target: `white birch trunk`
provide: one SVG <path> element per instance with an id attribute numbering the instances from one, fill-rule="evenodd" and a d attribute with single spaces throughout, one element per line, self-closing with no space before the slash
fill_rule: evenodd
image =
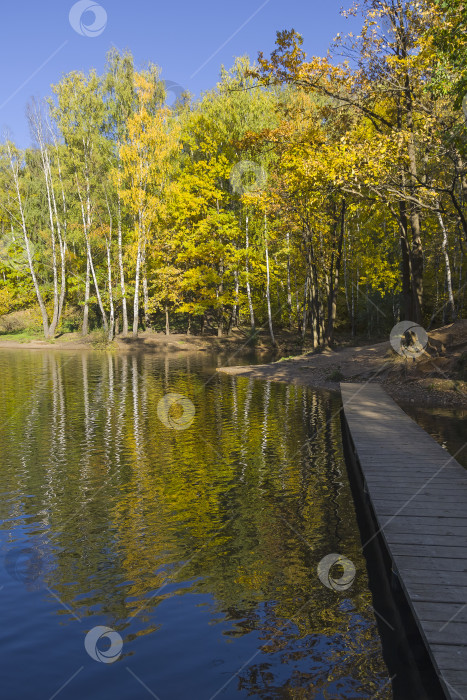
<path id="1" fill-rule="evenodd" d="M 7 141 L 7 148 L 16 194 L 21 220 L 22 231 L 23 235 L 28 263 L 29 268 L 38 303 L 41 311 L 44 334 L 45 338 L 49 338 L 49 322 L 47 312 L 35 272 L 32 258 L 30 242 L 28 236 L 22 201 L 19 184 L 19 166 L 12 153 L 10 143 Z"/>
<path id="2" fill-rule="evenodd" d="M 270 280 L 269 257 L 268 245 L 267 230 L 267 216 L 265 211 L 264 218 L 264 233 L 265 245 L 266 267 L 266 295 L 267 299 L 268 321 L 270 334 L 273 346 L 277 346 L 276 345 L 273 329 L 270 296 Z"/>
<path id="3" fill-rule="evenodd" d="M 443 236 L 442 243 L 442 250 L 445 262 L 446 280 L 446 284 L 449 302 L 451 319 L 455 320 L 456 315 L 455 308 L 455 304 L 452 286 L 452 276 L 448 248 L 448 235 L 440 209 L 438 208 L 437 214 Z"/>
<path id="4" fill-rule="evenodd" d="M 249 219 L 247 214 L 246 219 L 246 258 L 245 262 L 246 280 L 246 286 L 248 303 L 249 307 L 251 328 L 253 332 L 255 329 L 255 323 L 254 308 L 253 310 L 251 291 L 249 277 Z"/>

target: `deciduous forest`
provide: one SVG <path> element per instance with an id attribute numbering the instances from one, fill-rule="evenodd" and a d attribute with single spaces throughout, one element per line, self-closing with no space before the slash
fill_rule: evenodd
<path id="1" fill-rule="evenodd" d="M 376 336 L 389 330 L 399 319 L 409 319 L 428 328 L 462 317 L 465 311 L 467 263 L 467 9 L 464 0 L 365 0 L 347 11 L 362 18 L 359 36 L 337 36 L 327 56 L 306 56 L 301 47 L 305 28 L 279 30 L 273 54 L 237 58 L 230 68 L 221 67 L 218 85 L 198 98 L 166 82 L 158 65 L 136 66 L 131 52 L 109 51 L 104 74 L 72 72 L 62 76 L 45 99 L 30 99 L 27 111 L 33 146 L 21 151 L 6 133 L 0 149 L 0 315 L 30 308 L 47 339 L 70 329 L 85 334 L 99 327 L 110 341 L 119 333 L 136 335 L 143 329 L 225 335 L 240 327 L 253 333 L 261 327 L 268 328 L 273 345 L 282 330 L 292 331 L 315 347 L 331 344 L 338 334 Z"/>

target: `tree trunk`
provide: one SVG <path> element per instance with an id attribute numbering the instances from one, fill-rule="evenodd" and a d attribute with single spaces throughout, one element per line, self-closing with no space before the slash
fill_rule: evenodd
<path id="1" fill-rule="evenodd" d="M 454 298 L 452 286 L 452 278 L 448 247 L 448 237 L 441 211 L 438 204 L 438 209 L 437 214 L 443 236 L 442 243 L 442 250 L 445 262 L 446 276 L 446 285 L 449 303 L 449 310 L 450 316 L 453 321 L 456 319 L 456 315 Z"/>
<path id="2" fill-rule="evenodd" d="M 246 286 L 248 303 L 249 307 L 250 319 L 251 330 L 254 331 L 255 329 L 255 319 L 253 306 L 252 301 L 251 291 L 249 277 L 249 259 L 248 255 L 249 247 L 249 219 L 247 214 L 246 219 L 246 257 L 245 261 L 246 281 Z"/>
<path id="3" fill-rule="evenodd" d="M 235 289 L 235 302 L 232 308 L 227 334 L 230 335 L 232 328 L 239 326 L 238 325 L 238 307 L 239 285 L 239 278 L 238 271 L 234 269 Z"/>
<path id="4" fill-rule="evenodd" d="M 65 190 L 63 182 L 61 166 L 57 141 L 52 127 L 49 124 L 49 130 L 52 135 L 55 147 L 56 153 L 58 173 L 62 198 L 63 222 L 63 234 L 59 218 L 53 188 L 52 190 L 55 213 L 57 224 L 57 230 L 59 239 L 61 260 L 61 290 L 59 302 L 59 319 L 61 318 L 66 294 L 66 289 L 67 285 L 66 278 L 67 227 L 67 208 L 66 203 Z"/>
<path id="5" fill-rule="evenodd" d="M 138 337 L 139 304 L 139 290 L 140 278 L 141 256 L 141 236 L 139 236 L 137 254 L 136 259 L 135 282 L 134 300 L 133 309 L 133 330 L 132 335 L 134 339 Z"/>
<path id="6" fill-rule="evenodd" d="M 58 280 L 58 269 L 56 247 L 57 243 L 56 236 L 56 227 L 57 225 L 58 241 L 61 257 L 62 255 L 62 239 L 60 233 L 60 223 L 57 211 L 49 152 L 44 132 L 45 122 L 43 113 L 39 104 L 33 99 L 28 108 L 28 119 L 31 130 L 39 146 L 42 168 L 46 189 L 47 204 L 51 237 L 53 284 L 53 307 L 52 316 L 48 330 L 49 337 L 53 337 L 60 318 L 60 303 L 61 293 L 59 293 Z M 64 280 L 62 274 L 62 291 L 64 286 Z"/>
<path id="7" fill-rule="evenodd" d="M 82 336 L 86 336 L 89 331 L 88 323 L 89 311 L 90 282 L 90 271 L 89 258 L 87 255 L 86 260 L 86 267 L 85 290 L 85 294 L 84 307 L 82 329 Z"/>
<path id="8" fill-rule="evenodd" d="M 309 282 L 309 278 L 308 273 L 305 280 L 304 291 L 303 313 L 302 326 L 302 339 L 305 340 L 306 331 L 307 325 L 308 302 L 309 294 L 308 290 Z"/>
<path id="9" fill-rule="evenodd" d="M 416 323 L 422 323 L 423 297 L 423 274 L 424 270 L 423 249 L 421 240 L 420 209 L 416 201 L 416 189 L 418 178 L 414 133 L 413 103 L 411 82 L 408 71 L 405 76 L 404 93 L 403 93 L 407 130 L 409 135 L 407 146 L 409 180 L 408 185 L 409 192 L 412 196 L 409 213 L 412 237 L 411 246 L 411 259 L 413 319 Z M 407 61 L 406 31 L 402 13 L 400 13 L 400 31 L 401 51 L 403 59 Z"/>
<path id="10" fill-rule="evenodd" d="M 332 345 L 337 309 L 337 299 L 339 279 L 340 270 L 342 255 L 342 249 L 345 232 L 345 219 L 346 203 L 343 199 L 340 220 L 340 232 L 335 256 L 334 271 L 331 266 L 330 281 L 330 292 L 328 300 L 328 319 L 325 336 L 325 341 L 327 345 Z M 334 259 L 334 250 L 332 256 Z"/>
<path id="11" fill-rule="evenodd" d="M 122 300 L 122 331 L 125 336 L 128 334 L 128 316 L 126 294 L 126 289 L 124 272 L 122 242 L 122 227 L 121 204 L 120 198 L 118 195 L 118 258 L 120 277 L 120 284 Z"/>
<path id="12" fill-rule="evenodd" d="M 143 289 L 144 311 L 144 325 L 146 331 L 149 327 L 149 298 L 147 278 L 146 268 L 144 263 L 143 268 Z"/>
<path id="13" fill-rule="evenodd" d="M 287 252 L 287 302 L 289 318 L 289 328 L 292 329 L 293 325 L 292 302 L 291 282 L 290 265 L 290 235 L 288 229 L 286 234 Z"/>
<path id="14" fill-rule="evenodd" d="M 270 295 L 270 281 L 269 258 L 268 244 L 267 229 L 267 216 L 265 211 L 264 218 L 264 232 L 265 246 L 266 268 L 266 296 L 267 300 L 268 320 L 269 329 L 272 343 L 274 347 L 277 345 L 274 335 L 272 320 L 271 308 Z"/>
<path id="15" fill-rule="evenodd" d="M 403 314 L 404 320 L 413 320 L 414 313 L 412 281 L 410 248 L 408 238 L 408 224 L 406 212 L 406 206 L 404 201 L 399 201 L 399 216 L 400 238 L 401 256 L 402 278 L 402 284 Z"/>
<path id="16" fill-rule="evenodd" d="M 104 309 L 95 271 L 90 244 L 88 238 L 86 242 L 87 246 L 87 253 L 89 261 L 90 269 L 96 293 L 96 295 L 103 322 L 104 331 L 107 333 L 108 331 L 108 323 L 106 314 Z"/>
<path id="17" fill-rule="evenodd" d="M 44 144 L 40 135 L 38 139 L 41 153 L 41 157 L 46 188 L 47 200 L 49 215 L 49 221 L 51 234 L 52 260 L 53 282 L 53 308 L 52 317 L 49 328 L 49 336 L 54 337 L 58 320 L 59 297 L 58 286 L 58 271 L 57 266 L 56 243 L 53 208 L 51 194 L 52 183 L 49 179 L 49 175 L 51 176 L 45 144 Z"/>
<path id="18" fill-rule="evenodd" d="M 17 198 L 18 205 L 20 213 L 22 230 L 24 239 L 28 263 L 29 269 L 33 283 L 42 318 L 44 334 L 45 338 L 49 338 L 49 323 L 47 311 L 45 305 L 34 269 L 28 234 L 25 219 L 19 184 L 19 168 L 18 164 L 15 160 L 11 151 L 10 143 L 8 141 L 7 147 Z"/>
<path id="19" fill-rule="evenodd" d="M 311 334 L 312 348 L 315 349 L 319 344 L 319 331 L 316 298 L 318 291 L 316 288 L 312 278 L 309 287 L 310 309 L 310 324 Z"/>
<path id="20" fill-rule="evenodd" d="M 115 316 L 113 292 L 112 268 L 111 259 L 112 226 L 112 215 L 108 199 L 106 194 L 106 201 L 109 218 L 109 234 L 106 238 L 107 265 L 108 275 L 109 301 L 109 308 L 110 312 L 109 317 L 109 327 L 108 338 L 109 342 L 112 342 L 114 334 Z"/>
<path id="21" fill-rule="evenodd" d="M 110 245 L 110 241 L 108 241 L 106 246 L 107 252 L 108 279 L 109 291 L 109 302 L 110 310 L 108 338 L 109 342 L 113 341 L 115 319 L 114 302 L 113 296 L 112 281 L 111 256 Z"/>
<path id="22" fill-rule="evenodd" d="M 224 306 L 221 300 L 219 303 L 218 316 L 218 337 L 222 337 L 224 330 Z M 220 266 L 220 276 L 221 280 L 217 292 L 217 297 L 220 301 L 223 295 L 224 289 L 223 279 L 224 275 L 224 265 L 222 260 Z"/>
<path id="23" fill-rule="evenodd" d="M 87 256 L 89 267 L 91 273 L 102 318 L 105 332 L 108 332 L 108 324 L 106 314 L 103 305 L 93 263 L 91 248 L 89 238 L 89 234 L 92 222 L 91 210 L 90 189 L 89 182 L 86 177 L 86 213 L 78 181 L 77 174 L 76 176 L 77 190 L 80 203 L 82 218 L 84 236 Z"/>
<path id="24" fill-rule="evenodd" d="M 169 310 L 167 304 L 165 307 L 165 328 L 166 336 L 169 336 L 170 334 L 169 314 Z"/>

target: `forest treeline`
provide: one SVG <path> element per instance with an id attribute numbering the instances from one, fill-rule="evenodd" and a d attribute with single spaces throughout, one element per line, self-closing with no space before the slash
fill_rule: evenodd
<path id="1" fill-rule="evenodd" d="M 335 329 L 350 335 L 384 332 L 402 318 L 429 326 L 461 317 L 465 309 L 467 222 L 467 44 L 467 10 L 463 0 L 365 0 L 348 11 L 362 18 L 359 36 L 337 36 L 328 57 L 306 57 L 300 35 L 293 30 L 278 31 L 275 51 L 269 57 L 259 54 L 256 64 L 241 56 L 229 70 L 222 68 L 219 83 L 196 100 L 181 89 L 173 106 L 167 104 L 169 87 L 155 64 L 137 70 L 131 53 L 110 50 L 104 74 L 72 72 L 63 76 L 46 100 L 31 99 L 27 108 L 33 146 L 21 151 L 6 134 L 0 149 L 0 314 L 35 307 L 47 339 L 61 330 L 104 328 L 108 338 L 156 326 L 195 332 L 216 328 L 220 336 L 237 327 L 268 327 L 274 344 L 276 331 L 290 328 L 315 346 L 332 343 Z"/>

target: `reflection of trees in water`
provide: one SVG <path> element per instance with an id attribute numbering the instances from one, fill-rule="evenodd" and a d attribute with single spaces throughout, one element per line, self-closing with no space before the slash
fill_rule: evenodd
<path id="1" fill-rule="evenodd" d="M 350 490 L 343 460 L 336 400 L 293 386 L 217 377 L 204 386 L 209 376 L 199 370 L 200 359 L 169 357 L 85 354 L 70 357 L 52 353 L 17 358 L 3 370 L 2 397 L 10 423 L 0 428 L 0 438 L 9 456 L 4 474 L 5 490 L 19 494 L 34 494 L 34 498 L 14 498 L 3 517 L 25 517 L 21 524 L 31 532 L 40 526 L 49 534 L 31 537 L 48 561 L 44 582 L 81 617 L 91 614 L 104 615 L 110 626 L 124 630 L 128 616 L 136 614 L 147 632 L 157 627 L 155 609 L 167 597 L 190 591 L 212 595 L 215 615 L 229 622 L 225 635 L 258 634 L 258 646 L 264 650 L 232 681 L 252 693 L 269 693 L 271 697 L 309 697 L 310 687 L 322 691 L 338 678 L 373 679 L 384 673 Z M 320 558 L 331 552 L 341 552 L 355 563 L 358 575 L 351 590 L 341 595 L 322 586 L 315 571 Z M 167 430 L 157 417 L 157 402 L 169 391 L 186 395 L 196 406 L 195 420 L 189 430 Z M 155 594 L 167 581 L 176 584 Z M 29 407 L 15 414 L 19 403 Z"/>
<path id="2" fill-rule="evenodd" d="M 455 411 L 424 408 L 419 408 L 410 404 L 403 407 L 405 411 L 438 442 L 446 448 L 449 454 L 454 455 L 457 461 L 462 465 L 467 467 L 466 427 L 467 423 L 467 411 L 462 409 Z"/>

